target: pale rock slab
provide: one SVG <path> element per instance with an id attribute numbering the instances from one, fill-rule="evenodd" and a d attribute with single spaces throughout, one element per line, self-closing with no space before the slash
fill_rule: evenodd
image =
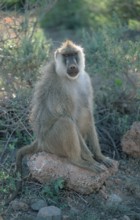
<path id="1" fill-rule="evenodd" d="M 99 173 L 98 174 L 88 170 L 76 166 L 70 163 L 68 163 L 66 158 L 62 158 L 55 155 L 44 152 L 40 152 L 28 157 L 27 163 L 30 171 L 33 177 L 41 183 L 47 183 L 56 179 L 61 178 L 66 182 L 66 188 L 70 189 L 83 194 L 89 194 L 91 193 L 99 190 L 108 177 L 116 173 L 118 169 L 118 162 L 114 160 L 114 166 L 110 168 L 106 168 L 105 166 L 101 164 L 101 166 L 103 166 L 105 170 L 103 172 Z"/>
<path id="2" fill-rule="evenodd" d="M 61 220 L 62 218 L 61 210 L 58 208 L 54 206 L 50 206 L 42 208 L 41 208 L 38 213 L 37 216 L 37 220 Z"/>
<path id="3" fill-rule="evenodd" d="M 45 201 L 41 199 L 37 200 L 37 201 L 32 203 L 31 206 L 32 210 L 37 211 L 38 211 L 42 208 L 47 206 L 47 205 L 46 201 Z"/>
<path id="4" fill-rule="evenodd" d="M 140 157 L 140 122 L 134 122 L 131 127 L 126 133 L 123 137 L 121 141 L 122 149 L 124 152 L 133 157 Z"/>

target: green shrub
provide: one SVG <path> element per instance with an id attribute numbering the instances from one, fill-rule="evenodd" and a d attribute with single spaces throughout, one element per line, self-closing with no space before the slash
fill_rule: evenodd
<path id="1" fill-rule="evenodd" d="M 113 25 L 111 24 L 117 24 L 119 18 L 119 22 L 124 25 L 128 25 L 133 26 L 140 27 L 139 19 L 140 9 L 140 4 L 139 0 L 133 0 L 135 1 L 127 0 L 123 1 L 119 0 L 109 0 L 111 1 L 104 0 L 100 1 L 96 0 L 82 0 L 84 1 L 76 0 L 59 0 L 55 6 L 50 12 L 46 14 L 45 11 L 42 13 L 41 24 L 42 27 L 47 28 L 49 27 L 54 28 L 58 27 L 60 30 L 60 28 L 64 28 L 77 29 L 83 27 L 88 28 L 93 27 L 97 29 L 107 24 Z M 133 25 L 131 24 L 134 23 Z"/>
<path id="2" fill-rule="evenodd" d="M 85 1 L 86 0 L 82 1 L 78 0 L 74 1 L 63 0 L 59 0 L 55 6 L 51 11 L 50 13 L 46 14 L 44 12 L 44 15 L 41 20 L 41 26 L 46 28 L 47 27 L 55 27 L 59 26 L 62 27 L 69 28 L 73 29 L 78 27 L 84 25 L 84 26 L 88 24 L 88 18 L 87 5 Z"/>
<path id="3" fill-rule="evenodd" d="M 139 74 L 140 68 L 140 41 L 133 42 L 129 40 L 123 40 L 123 35 L 126 30 L 121 27 L 117 29 L 106 28 L 96 32 L 90 32 L 83 31 L 83 45 L 86 51 L 88 71 L 93 79 L 94 88 L 95 92 L 95 99 L 96 103 L 95 114 L 100 137 L 102 146 L 106 152 L 110 152 L 113 155 L 115 151 L 115 156 L 119 157 L 120 153 L 120 140 L 122 136 L 134 121 L 140 120 L 140 93 L 139 82 L 140 78 Z M 114 151 L 111 151 L 113 147 Z"/>
<path id="4" fill-rule="evenodd" d="M 44 64 L 47 60 L 49 55 L 49 50 L 51 45 L 49 41 L 47 41 L 42 31 L 38 26 L 37 21 L 34 17 L 30 17 L 28 12 L 23 17 L 20 13 L 20 16 L 16 10 L 14 16 L 4 17 L 8 18 L 6 25 L 4 20 L 0 28 L 3 30 L 0 34 L 0 52 L 1 50 L 0 63 L 1 67 L 0 72 L 0 84 L 1 88 L 0 95 L 1 100 L 0 117 L 0 132 L 2 139 L 6 138 L 5 134 L 9 140 L 6 146 L 12 146 L 13 148 L 28 143 L 32 137 L 32 136 L 28 122 L 29 121 L 28 117 L 30 102 L 31 94 L 31 90 L 34 84 L 39 73 L 40 66 Z M 6 131 L 6 133 L 4 132 L 1 133 L 1 131 Z"/>
<path id="5" fill-rule="evenodd" d="M 139 21 L 140 9 L 140 1 L 138 0 L 123 0 L 125 1 L 117 0 L 111 0 L 107 2 L 107 8 L 109 9 L 107 9 L 110 16 L 112 17 L 114 13 L 115 13 L 124 25 L 129 24 L 130 19 Z"/>
<path id="6" fill-rule="evenodd" d="M 32 87 L 37 76 L 39 72 L 39 69 L 42 64 L 47 61 L 49 54 L 49 50 L 51 45 L 49 41 L 47 41 L 44 35 L 42 30 L 38 28 L 37 21 L 33 18 L 28 17 L 28 15 L 24 15 L 24 17 L 22 17 L 17 14 L 15 17 L 10 18 L 10 24 L 6 24 L 6 25 L 3 31 L 0 35 L 2 40 L 0 41 L 1 57 L 0 61 L 1 65 L 1 71 L 0 82 L 3 89 L 7 91 L 16 92 L 19 88 Z"/>
<path id="7" fill-rule="evenodd" d="M 102 26 L 107 22 L 108 23 L 109 22 L 107 14 L 106 1 L 107 0 L 102 0 L 104 1 L 100 2 L 97 0 L 82 0 L 84 1 L 78 0 L 70 0 L 72 1 L 66 0 L 59 0 L 55 6 L 50 12 L 46 14 L 44 10 L 44 12 L 40 21 L 41 25 L 44 29 L 48 28 L 56 28 L 58 27 L 60 29 L 65 28 L 70 29 L 74 29 L 76 30 L 84 27 L 86 28 L 90 28 L 91 26 L 95 28 L 99 28 L 97 27 Z"/>
<path id="8" fill-rule="evenodd" d="M 46 198 L 47 197 L 48 199 L 52 199 L 54 202 L 58 202 L 59 198 L 59 196 L 60 192 L 63 188 L 64 190 L 65 182 L 62 178 L 59 178 L 53 181 L 49 184 L 45 184 L 42 189 L 41 192 L 42 196 Z"/>

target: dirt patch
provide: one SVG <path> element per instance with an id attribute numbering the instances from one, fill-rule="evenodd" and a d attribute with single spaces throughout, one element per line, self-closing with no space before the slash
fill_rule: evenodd
<path id="1" fill-rule="evenodd" d="M 33 201 L 38 200 L 42 198 L 47 201 L 47 205 L 54 205 L 58 207 L 62 210 L 62 214 L 69 217 L 69 219 L 73 219 L 77 220 L 86 219 L 92 220 L 97 219 L 99 220 L 106 219 L 110 220 L 115 219 L 129 219 L 131 220 L 140 219 L 140 169 L 139 171 L 140 163 L 140 159 L 131 159 L 129 158 L 125 160 L 121 160 L 118 173 L 108 179 L 100 191 L 96 193 L 84 196 L 73 191 L 68 191 L 64 189 L 59 191 L 60 192 L 56 195 L 50 190 L 50 194 L 46 193 L 42 193 L 44 188 L 45 187 L 31 179 L 23 183 L 23 188 L 21 194 L 18 196 L 17 200 L 26 204 L 29 209 L 23 210 L 25 209 L 20 208 L 20 210 L 14 210 L 12 205 L 7 206 L 1 206 L 1 214 L 4 220 L 32 219 L 34 219 L 38 212 L 31 210 L 31 205 Z M 0 204 L 2 205 L 2 200 Z"/>

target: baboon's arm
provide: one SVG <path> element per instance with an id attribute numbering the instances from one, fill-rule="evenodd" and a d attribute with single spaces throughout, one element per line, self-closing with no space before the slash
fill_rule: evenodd
<path id="1" fill-rule="evenodd" d="M 113 165 L 113 161 L 109 158 L 105 156 L 102 154 L 100 146 L 98 137 L 95 125 L 94 119 L 93 119 L 91 124 L 91 128 L 88 135 L 88 139 L 91 150 L 92 154 L 93 152 L 93 157 L 99 162 L 105 163 L 104 164 L 108 167 L 109 167 Z"/>

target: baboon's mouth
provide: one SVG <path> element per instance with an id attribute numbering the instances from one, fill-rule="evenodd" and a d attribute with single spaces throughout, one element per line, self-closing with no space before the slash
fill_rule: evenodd
<path id="1" fill-rule="evenodd" d="M 77 76 L 79 72 L 78 69 L 74 69 L 76 70 L 68 70 L 67 72 L 69 76 L 73 77 Z"/>

